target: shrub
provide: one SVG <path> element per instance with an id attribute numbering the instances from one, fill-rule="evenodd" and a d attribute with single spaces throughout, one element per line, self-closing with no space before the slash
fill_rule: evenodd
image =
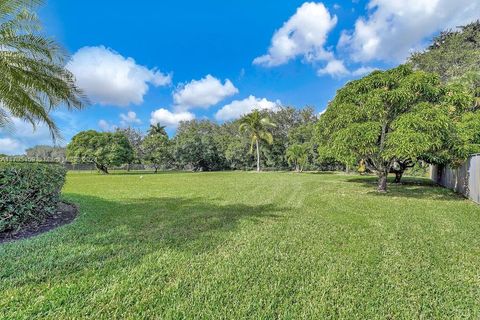
<path id="1" fill-rule="evenodd" d="M 60 193 L 65 181 L 66 169 L 62 166 L 55 164 L 27 163 L 0 163 L 0 232 L 18 228 L 23 224 L 33 219 L 40 220 L 55 211 L 58 203 Z"/>

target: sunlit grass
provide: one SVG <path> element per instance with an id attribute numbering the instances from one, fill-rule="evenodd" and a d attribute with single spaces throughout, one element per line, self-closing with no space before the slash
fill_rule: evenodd
<path id="1" fill-rule="evenodd" d="M 130 318 L 134 319 L 223 318 L 301 318 L 310 319 L 333 318 L 406 318 L 480 318 L 480 207 L 446 190 L 432 185 L 426 180 L 407 179 L 405 184 L 392 187 L 387 195 L 376 194 L 374 178 L 336 174 L 222 172 L 218 173 L 118 173 L 107 176 L 88 173 L 69 173 L 63 197 L 80 205 L 81 214 L 73 223 L 32 239 L 0 245 L 0 319 L 50 318 L 55 319 L 89 318 L 96 319 Z"/>

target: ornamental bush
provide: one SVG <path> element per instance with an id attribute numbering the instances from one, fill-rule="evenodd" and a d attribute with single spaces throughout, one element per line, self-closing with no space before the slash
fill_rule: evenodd
<path id="1" fill-rule="evenodd" d="M 27 222 L 33 219 L 40 220 L 46 216 L 55 212 L 59 199 L 60 193 L 65 181 L 66 174 L 66 170 L 63 166 L 56 164 L 34 163 L 0 163 L 0 232 L 17 229 Z"/>

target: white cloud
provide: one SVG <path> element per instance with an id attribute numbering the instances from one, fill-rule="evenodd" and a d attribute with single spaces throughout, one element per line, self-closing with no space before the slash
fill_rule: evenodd
<path id="1" fill-rule="evenodd" d="M 0 138 L 0 153 L 10 155 L 17 155 L 24 154 L 26 147 L 19 141 L 18 140 L 6 137 L 7 138 Z"/>
<path id="2" fill-rule="evenodd" d="M 173 94 L 173 98 L 176 109 L 184 111 L 194 107 L 207 108 L 218 103 L 224 99 L 237 93 L 238 93 L 238 90 L 228 78 L 225 81 L 223 85 L 220 80 L 208 74 L 206 77 L 199 80 L 193 80 L 186 84 L 180 85 Z"/>
<path id="3" fill-rule="evenodd" d="M 116 125 L 112 124 L 109 122 L 103 119 L 101 119 L 100 121 L 99 119 L 98 125 L 101 129 L 103 131 L 113 131 L 117 129 L 118 127 Z"/>
<path id="4" fill-rule="evenodd" d="M 266 98 L 261 99 L 251 95 L 247 98 L 242 100 L 236 100 L 228 104 L 223 107 L 215 114 L 215 118 L 220 121 L 225 121 L 235 119 L 240 117 L 245 114 L 249 113 L 255 109 L 265 109 L 274 110 L 282 103 L 278 100 L 275 102 L 267 100 Z"/>
<path id="5" fill-rule="evenodd" d="M 151 113 L 151 118 L 150 123 L 154 125 L 158 123 L 165 126 L 173 128 L 177 127 L 181 121 L 186 121 L 193 120 L 195 117 L 193 113 L 187 112 L 172 112 L 163 108 L 161 108 Z"/>
<path id="6" fill-rule="evenodd" d="M 121 121 L 120 122 L 121 126 L 127 126 L 131 125 L 140 124 L 142 123 L 140 119 L 138 118 L 136 113 L 132 111 L 129 111 L 127 114 L 121 113 L 120 116 Z"/>
<path id="7" fill-rule="evenodd" d="M 110 49 L 103 46 L 97 47 L 84 47 L 78 50 L 72 57 L 71 61 L 67 64 L 67 68 L 75 75 L 76 79 L 77 85 L 84 90 L 86 94 L 93 103 L 106 104 L 118 106 L 127 106 L 131 104 L 142 104 L 144 95 L 148 92 L 149 84 L 156 86 L 164 86 L 171 83 L 171 75 L 167 75 L 155 69 L 149 69 L 143 66 L 137 64 L 133 58 L 126 58 Z"/>
<path id="8" fill-rule="evenodd" d="M 333 77 L 340 77 L 345 76 L 351 74 L 345 66 L 342 60 L 338 60 L 334 59 L 330 61 L 329 61 L 325 67 L 317 71 L 317 74 L 321 76 L 321 75 L 325 75 L 327 74 Z"/>
<path id="9" fill-rule="evenodd" d="M 333 58 L 333 54 L 324 49 L 328 34 L 337 23 L 337 16 L 331 15 L 323 3 L 306 2 L 302 6 L 298 8 L 295 14 L 286 21 L 280 29 L 275 32 L 272 38 L 268 53 L 255 59 L 252 63 L 269 67 L 281 65 L 299 56 L 303 56 L 307 61 L 324 60 L 329 60 Z"/>
<path id="10" fill-rule="evenodd" d="M 380 70 L 378 68 L 372 67 L 368 67 L 362 66 L 352 72 L 352 75 L 357 76 L 362 76 L 370 73 L 376 70 Z"/>
<path id="11" fill-rule="evenodd" d="M 41 144 L 44 145 L 50 145 L 53 143 L 49 129 L 45 124 L 41 123 L 37 124 L 35 128 L 30 123 L 15 117 L 11 117 L 12 125 L 8 128 L 0 128 L 0 138 L 2 141 L 0 144 L 0 153 L 4 153 L 12 155 L 24 154 L 26 148 Z"/>
<path id="12" fill-rule="evenodd" d="M 361 17 L 356 21 L 354 30 L 350 32 L 344 31 L 339 41 L 338 48 L 346 50 L 350 53 L 351 59 L 355 61 L 369 61 L 373 60 L 394 61 L 402 61 L 409 55 L 411 51 L 423 48 L 428 38 L 439 31 L 465 24 L 478 18 L 480 10 L 480 0 L 406 0 L 402 1 L 382 0 L 370 0 L 368 7 L 369 11 L 366 17 Z"/>

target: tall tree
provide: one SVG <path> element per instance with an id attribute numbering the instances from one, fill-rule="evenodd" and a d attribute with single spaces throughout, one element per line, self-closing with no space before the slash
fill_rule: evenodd
<path id="1" fill-rule="evenodd" d="M 304 165 L 307 163 L 308 159 L 309 150 L 309 146 L 305 144 L 293 144 L 288 148 L 286 152 L 286 156 L 287 160 L 290 165 L 294 165 L 295 169 L 296 172 L 300 172 L 303 171 Z"/>
<path id="2" fill-rule="evenodd" d="M 219 126 L 211 121 L 207 120 L 190 120 L 192 121 L 181 122 L 177 130 L 176 136 L 173 140 L 174 156 L 176 164 L 181 168 L 189 168 L 195 171 L 207 171 L 224 169 L 226 165 L 224 154 L 221 152 L 222 148 L 216 138 Z"/>
<path id="3" fill-rule="evenodd" d="M 240 120 L 239 131 L 248 133 L 251 140 L 250 152 L 253 153 L 254 145 L 256 152 L 257 172 L 261 171 L 260 170 L 260 141 L 263 141 L 269 144 L 273 144 L 273 138 L 272 134 L 268 130 L 271 128 L 275 127 L 275 125 L 268 117 L 264 117 L 258 110 L 254 110 L 253 112 L 245 116 Z"/>
<path id="4" fill-rule="evenodd" d="M 287 106 L 283 106 L 269 111 L 261 111 L 261 113 L 269 118 L 276 126 L 269 129 L 270 132 L 274 138 L 273 144 L 265 144 L 260 148 L 264 158 L 264 162 L 267 166 L 280 169 L 288 168 L 288 162 L 285 156 L 287 147 L 292 144 L 289 137 L 291 131 L 301 126 L 316 122 L 316 117 L 313 108 L 308 107 L 300 109 Z"/>
<path id="5" fill-rule="evenodd" d="M 142 145 L 143 137 L 142 133 L 137 129 L 130 127 L 126 127 L 128 128 L 117 128 L 116 131 L 121 133 L 125 135 L 127 138 L 133 150 L 133 154 L 132 163 L 140 163 L 143 157 L 141 145 Z M 128 170 L 130 170 L 130 162 L 128 165 Z"/>
<path id="6" fill-rule="evenodd" d="M 154 168 L 156 174 L 160 167 L 167 167 L 171 165 L 173 161 L 172 152 L 172 146 L 171 142 L 168 137 L 167 133 L 165 132 L 164 127 L 160 127 L 164 130 L 157 130 L 159 126 L 150 126 L 154 129 L 149 130 L 147 136 L 143 140 L 141 147 L 144 163 L 151 164 Z"/>
<path id="7" fill-rule="evenodd" d="M 80 90 L 76 87 L 73 74 L 65 68 L 66 54 L 56 42 L 43 36 L 40 32 L 41 27 L 36 15 L 31 11 L 42 1 L 14 0 L 1 0 L 0 5 L 0 127 L 8 127 L 11 123 L 11 117 L 16 117 L 31 123 L 34 127 L 40 122 L 44 123 L 49 127 L 53 139 L 60 137 L 60 132 L 49 113 L 60 105 L 64 105 L 71 109 L 81 109 L 84 105 L 85 101 Z"/>
<path id="8" fill-rule="evenodd" d="M 116 166 L 131 163 L 133 156 L 133 150 L 126 136 L 120 132 L 110 133 L 112 132 L 99 132 L 92 130 L 83 131 L 74 136 L 67 147 L 67 159 L 74 163 L 91 163 L 95 164 L 96 168 L 103 173 L 108 174 L 108 166 Z"/>
<path id="9" fill-rule="evenodd" d="M 330 154 L 346 163 L 363 160 L 368 169 L 374 171 L 378 176 L 378 191 L 385 192 L 387 188 L 387 176 L 396 161 L 421 158 L 433 162 L 457 156 L 459 147 L 462 143 L 458 136 L 458 130 L 452 120 L 452 110 L 469 108 L 471 101 L 470 96 L 463 91 L 441 85 L 437 75 L 414 70 L 409 66 L 403 65 L 387 71 L 376 71 L 362 79 L 350 82 L 337 92 L 336 96 L 319 120 L 319 140 L 323 152 Z"/>

